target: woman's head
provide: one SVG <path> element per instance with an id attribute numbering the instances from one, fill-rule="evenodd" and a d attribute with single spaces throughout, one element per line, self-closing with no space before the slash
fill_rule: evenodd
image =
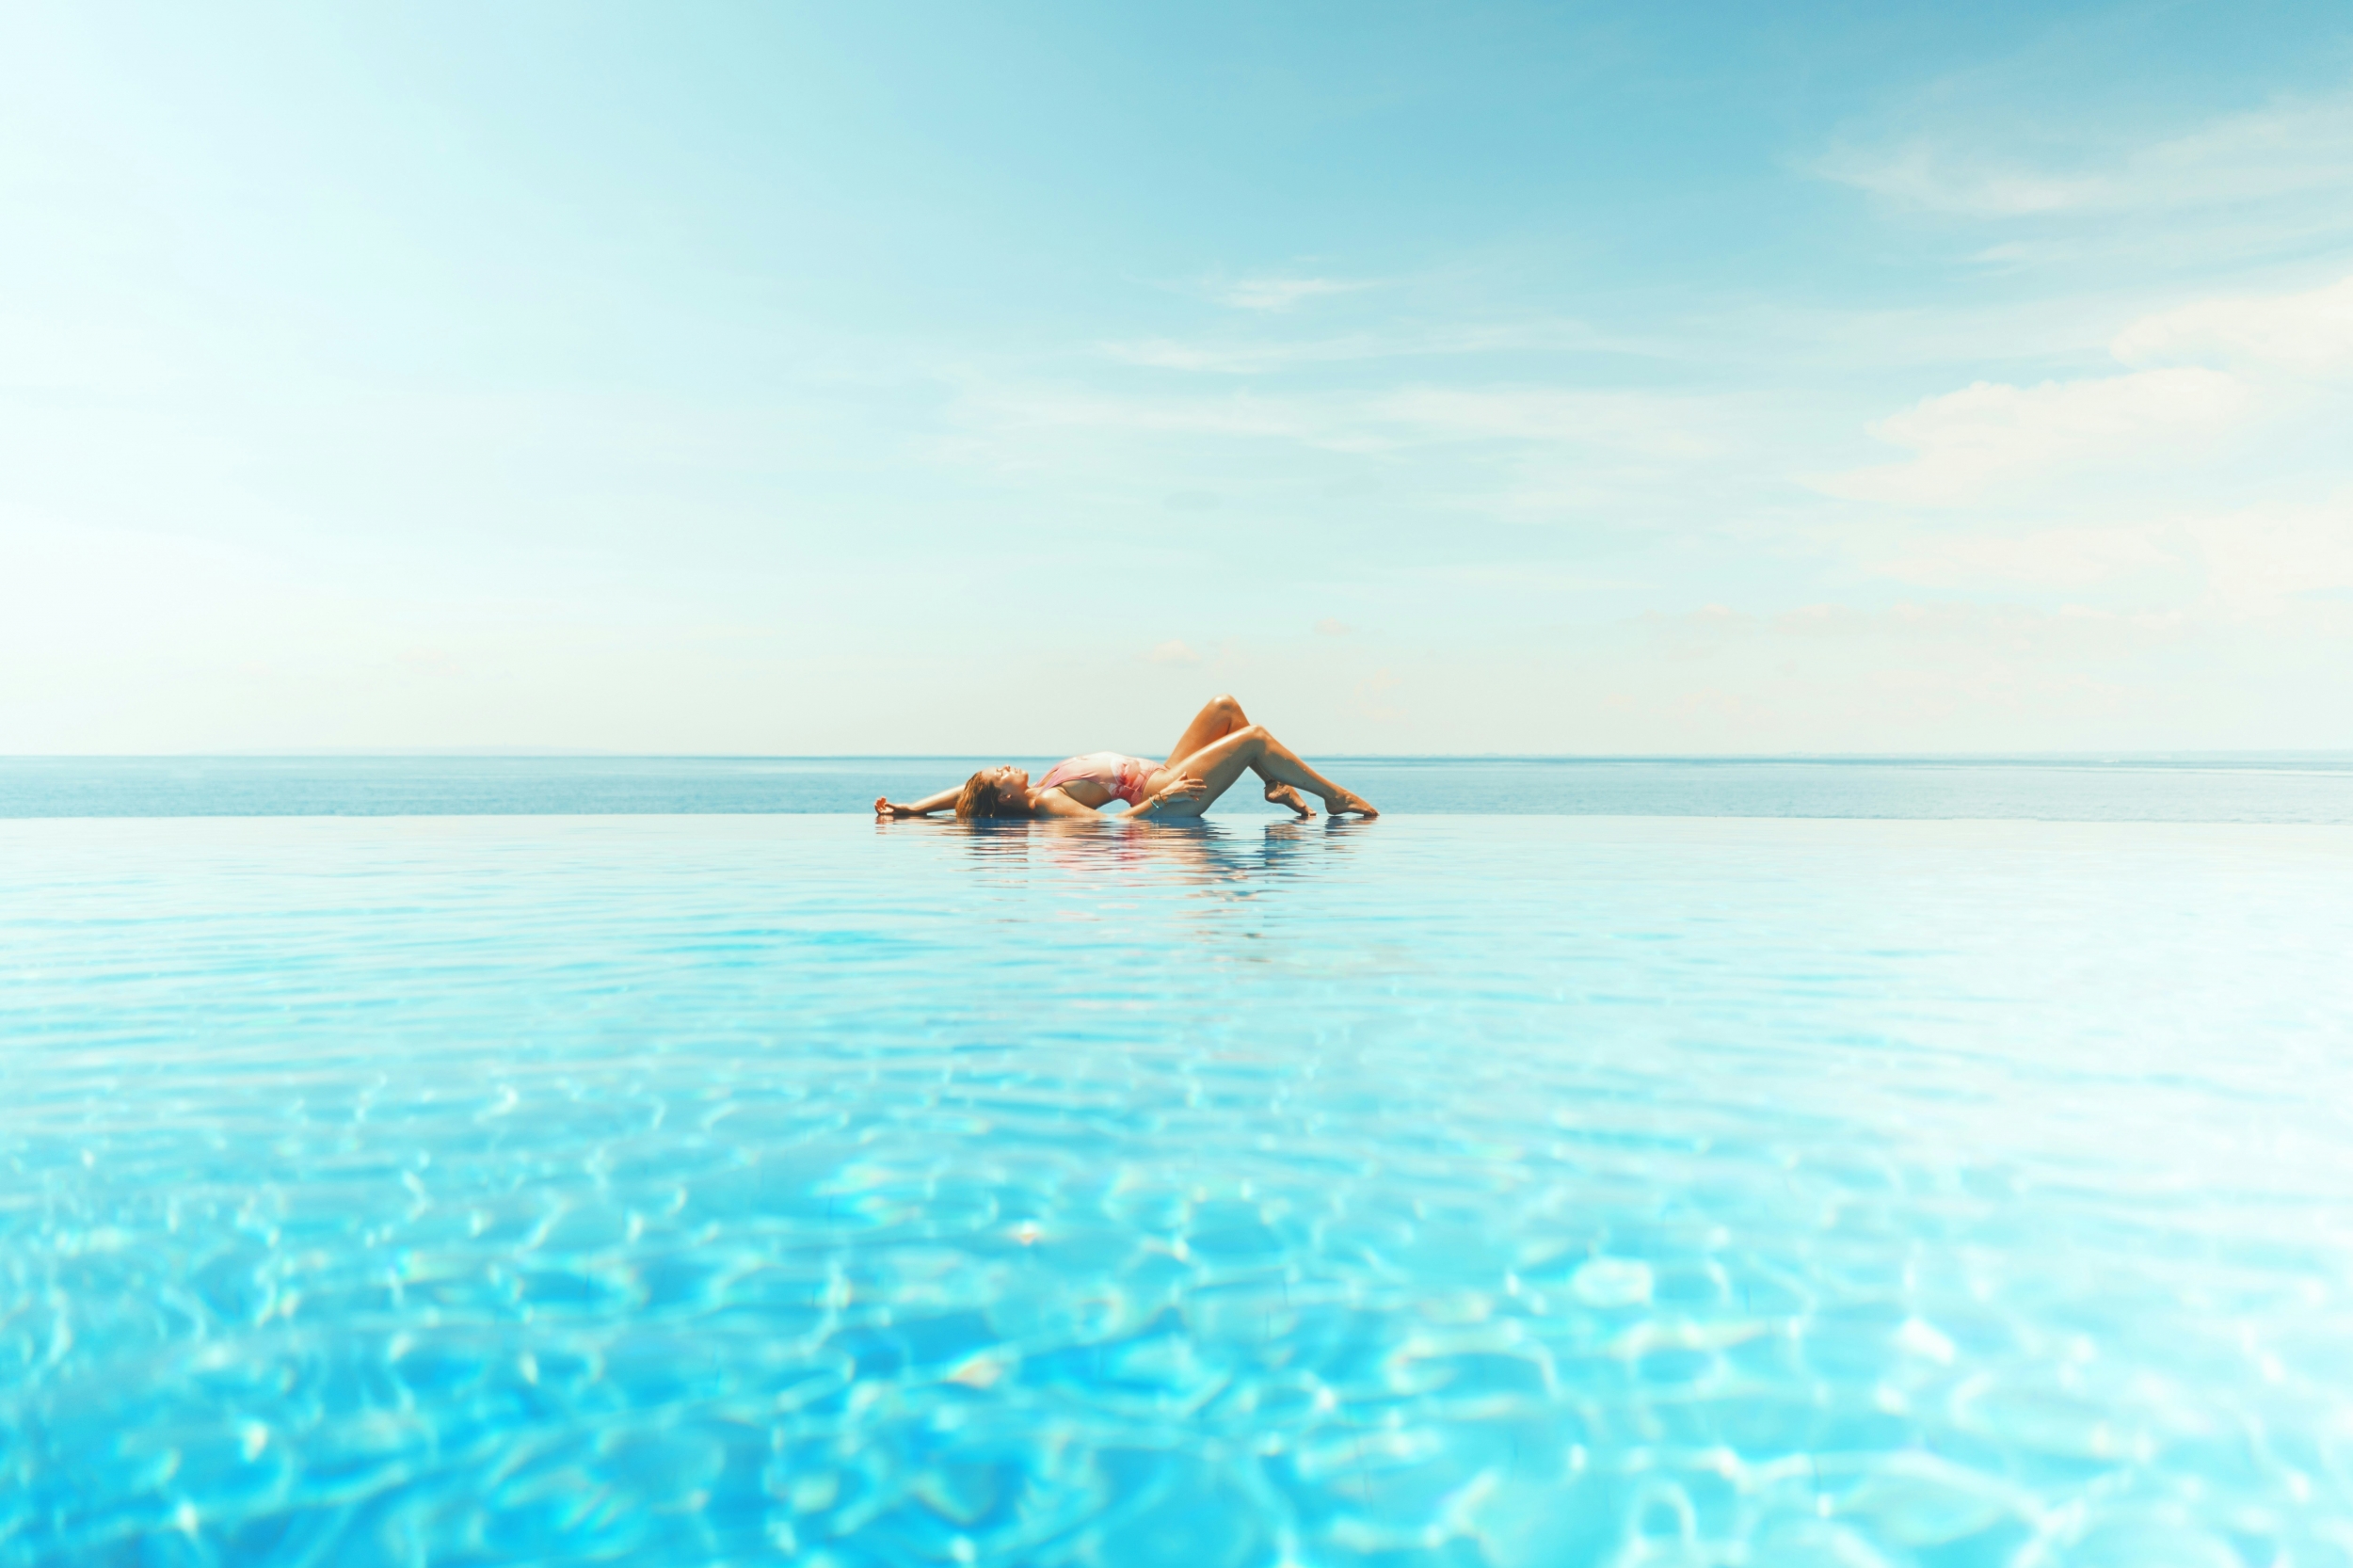
<path id="1" fill-rule="evenodd" d="M 959 792 L 953 812 L 958 819 L 1024 817 L 1032 815 L 1027 771 L 1016 766 L 1007 765 L 973 773 Z"/>

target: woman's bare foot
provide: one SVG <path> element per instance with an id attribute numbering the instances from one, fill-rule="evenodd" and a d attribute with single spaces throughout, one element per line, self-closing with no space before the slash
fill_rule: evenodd
<path id="1" fill-rule="evenodd" d="M 1369 820 L 1379 816 L 1378 810 L 1361 797 L 1350 792 L 1342 791 L 1337 798 L 1325 800 L 1326 810 L 1335 818 L 1353 813 Z"/>
<path id="2" fill-rule="evenodd" d="M 1265 788 L 1264 796 L 1268 801 L 1294 811 L 1301 820 L 1312 819 L 1315 814 L 1295 787 L 1271 780 Z"/>

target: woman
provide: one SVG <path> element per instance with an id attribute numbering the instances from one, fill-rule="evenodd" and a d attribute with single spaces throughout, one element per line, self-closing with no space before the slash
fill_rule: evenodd
<path id="1" fill-rule="evenodd" d="M 1164 765 L 1107 751 L 1067 759 L 1033 786 L 1024 769 L 1010 765 L 977 772 L 962 785 L 905 806 L 878 797 L 874 808 L 881 819 L 921 817 L 951 807 L 957 818 L 1093 817 L 1113 798 L 1128 804 L 1119 821 L 1199 817 L 1247 769 L 1265 781 L 1264 797 L 1310 819 L 1301 790 L 1319 796 L 1332 815 L 1378 816 L 1370 803 L 1329 781 L 1247 717 L 1234 697 L 1223 695 L 1208 703 L 1187 728 Z"/>

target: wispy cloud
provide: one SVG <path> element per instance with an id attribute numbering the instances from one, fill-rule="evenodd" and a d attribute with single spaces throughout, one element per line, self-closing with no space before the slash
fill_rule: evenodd
<path id="1" fill-rule="evenodd" d="M 1812 163 L 1809 172 L 1905 206 L 1980 217 L 2010 216 L 2056 212 L 2083 205 L 2098 197 L 2102 184 L 2096 177 L 2060 175 L 1986 158 L 1972 152 L 1921 139 L 1890 148 L 1837 147 Z"/>
<path id="2" fill-rule="evenodd" d="M 1145 655 L 1149 662 L 1159 664 L 1176 666 L 1191 666 L 1200 664 L 1202 656 L 1187 643 L 1179 639 L 1170 639 L 1157 645 Z"/>
<path id="3" fill-rule="evenodd" d="M 2353 93 L 2327 99 L 2281 101 L 2259 110 L 2225 117 L 2189 133 L 2118 151 L 2096 146 L 2057 163 L 2006 151 L 1980 135 L 1910 135 L 1887 141 L 1842 141 L 1805 167 L 1818 177 L 1852 186 L 1902 207 L 1978 218 L 2021 217 L 2065 213 L 2179 212 L 2353 192 Z"/>
<path id="4" fill-rule="evenodd" d="M 2346 489 L 2323 505 L 2291 507 L 2260 507 L 2190 520 L 2183 526 L 2203 554 L 2208 587 L 2217 604 L 2232 614 L 2250 616 L 2277 614 L 2312 596 L 2353 589 L 2353 489 Z"/>
<path id="5" fill-rule="evenodd" d="M 1355 710 L 1365 717 L 1385 723 L 1405 717 L 1404 711 L 1387 699 L 1405 683 L 1384 666 L 1359 681 L 1354 690 Z"/>
<path id="6" fill-rule="evenodd" d="M 2106 582 L 2130 573 L 2182 567 L 2182 557 L 2156 541 L 2148 530 L 2127 527 L 2050 529 L 2021 536 L 1964 535 L 1916 540 L 1900 554 L 1874 564 L 1874 570 L 1891 578 L 1926 586 L 1955 587 L 2012 584 L 2040 588 L 2077 588 Z"/>
<path id="7" fill-rule="evenodd" d="M 2353 368 L 2353 277 L 2329 286 L 2302 293 L 2202 301 L 2138 320 L 2120 334 L 2111 345 L 2117 358 L 2127 365 L 2145 366 L 2193 363 L 2261 363 L 2311 374 Z"/>
<path id="8" fill-rule="evenodd" d="M 1971 501 L 1994 482 L 2043 472 L 2070 461 L 2120 455 L 2153 440 L 2170 443 L 2232 420 L 2249 401 L 2246 384 L 2228 373 L 2193 366 L 2026 386 L 1980 381 L 1955 392 L 1929 397 L 1868 427 L 1874 438 L 1914 452 L 1913 459 L 1817 479 L 1816 488 L 1841 497 L 1905 505 L 1945 506 Z"/>
<path id="9" fill-rule="evenodd" d="M 2177 614 L 2205 621 L 2274 616 L 2353 589 L 2353 489 L 2316 504 L 2274 504 L 2215 513 L 2166 516 L 2130 524 L 2047 529 L 2020 534 L 1943 533 L 1917 537 L 1894 553 L 1865 564 L 1876 574 L 1926 586 L 1961 589 L 2012 587 L 2063 591 L 2127 582 L 2142 593 L 2169 580 L 2189 591 L 2186 599 L 2176 593 Z"/>
<path id="10" fill-rule="evenodd" d="M 1500 445 L 1527 451 L 1605 452 L 1613 469 L 1629 457 L 1652 462 L 1687 461 L 1720 452 L 1718 433 L 1733 423 L 1706 399 L 1633 391 L 1583 391 L 1531 385 L 1457 387 L 1410 385 L 1365 392 L 1265 395 L 1245 391 L 1210 395 L 1138 395 L 1083 388 L 988 386 L 972 388 L 960 407 L 969 438 L 946 449 L 959 455 L 972 452 L 971 442 L 1052 431 L 1093 430 L 1173 438 L 1199 437 L 1289 442 L 1327 451 L 1368 455 L 1437 446 Z"/>
<path id="11" fill-rule="evenodd" d="M 1372 333 L 1363 332 L 1294 342 L 1249 343 L 1154 338 L 1104 343 L 1100 347 L 1107 356 L 1122 362 L 1150 368 L 1241 376 L 1266 375 L 1313 365 L 1372 361 L 1394 359 L 1585 350 L 1636 350 L 1635 344 L 1606 343 L 1584 323 L 1558 319 Z"/>
<path id="12" fill-rule="evenodd" d="M 1845 498 L 1916 506 L 1952 506 L 1972 501 L 1996 483 L 2047 475 L 2074 465 L 2133 456 L 2161 459 L 2252 413 L 2276 424 L 2319 407 L 2292 383 L 2353 369 L 2353 277 L 2315 290 L 2199 300 L 2140 317 L 2117 333 L 2110 347 L 2123 373 L 2024 386 L 1989 380 L 1929 398 L 1867 426 L 1873 438 L 1913 452 L 1911 459 L 1816 478 L 1814 488 Z M 2095 574 L 2095 558 L 2093 535 L 2077 533 L 2046 536 L 2032 549 L 1995 542 L 1966 562 L 1948 554 L 1926 564 L 2056 582 L 2071 573 Z"/>
<path id="13" fill-rule="evenodd" d="M 1516 441 L 1553 445 L 1602 445 L 1652 456 L 1694 457 L 1720 450 L 1708 432 L 1715 424 L 1692 399 L 1641 392 L 1577 390 L 1537 386 L 1505 386 L 1478 388 L 1412 387 L 1383 395 L 1371 405 L 1371 411 L 1385 421 L 1431 439 Z"/>
<path id="14" fill-rule="evenodd" d="M 1217 303 L 1237 309 L 1259 312 L 1287 312 L 1306 299 L 1364 290 L 1372 286 L 1370 282 L 1321 277 L 1266 276 L 1211 282 L 1204 289 L 1209 298 Z"/>
<path id="15" fill-rule="evenodd" d="M 1335 451 L 1368 453 L 1387 447 L 1395 438 L 1352 413 L 1352 400 L 1329 397 L 1263 396 L 1245 392 L 1209 396 L 1138 396 L 1082 388 L 987 386 L 973 389 L 960 405 L 967 426 L 1002 436 L 1033 431 L 1096 430 L 1174 437 L 1217 437 L 1257 440 L 1284 440 Z"/>

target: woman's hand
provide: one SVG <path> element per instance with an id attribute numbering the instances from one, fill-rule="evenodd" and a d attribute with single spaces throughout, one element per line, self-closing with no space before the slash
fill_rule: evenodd
<path id="1" fill-rule="evenodd" d="M 890 802 L 885 797 L 879 795 L 873 805 L 878 820 L 898 820 L 920 815 L 913 808 Z"/>
<path id="2" fill-rule="evenodd" d="M 1196 776 L 1183 775 L 1145 798 L 1144 807 L 1155 811 L 1176 801 L 1199 799 L 1209 792 L 1206 780 Z"/>

